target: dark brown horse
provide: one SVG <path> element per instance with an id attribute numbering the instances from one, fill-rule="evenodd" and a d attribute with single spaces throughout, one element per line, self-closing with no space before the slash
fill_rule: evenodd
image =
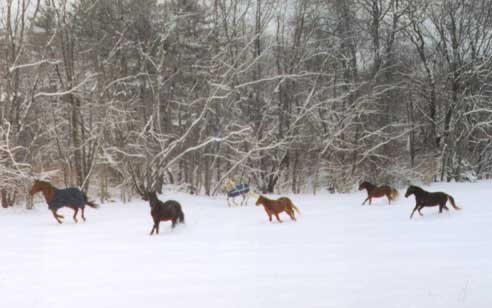
<path id="1" fill-rule="evenodd" d="M 174 228 L 178 222 L 180 223 L 184 223 L 184 214 L 182 210 L 181 206 L 178 202 L 173 200 L 169 200 L 165 202 L 160 201 L 157 196 L 156 192 L 146 192 L 142 194 L 142 199 L 149 202 L 151 209 L 151 215 L 153 219 L 154 223 L 153 227 L 150 234 L 152 236 L 155 230 L 158 235 L 159 233 L 159 226 L 161 221 L 172 221 L 172 228 Z"/>
<path id="2" fill-rule="evenodd" d="M 447 206 L 446 207 L 446 202 L 449 200 L 454 209 L 458 210 L 462 209 L 456 205 L 453 197 L 443 192 L 430 192 L 426 191 L 419 187 L 415 186 L 409 186 L 405 194 L 405 197 L 408 197 L 413 194 L 416 200 L 416 204 L 410 216 L 411 219 L 416 209 L 422 217 L 421 208 L 426 207 L 439 206 L 439 213 L 442 213 L 443 208 L 449 210 Z"/>
<path id="3" fill-rule="evenodd" d="M 300 215 L 300 210 L 294 205 L 290 199 L 286 197 L 282 197 L 276 200 L 272 200 L 260 195 L 256 202 L 256 206 L 263 205 L 266 212 L 269 218 L 270 223 L 272 220 L 272 215 L 274 215 L 279 223 L 283 223 L 282 222 L 279 217 L 279 213 L 286 211 L 285 212 L 289 215 L 292 220 L 296 221 L 294 210 Z"/>
<path id="4" fill-rule="evenodd" d="M 31 189 L 31 196 L 41 191 L 49 207 L 58 223 L 62 223 L 63 216 L 57 213 L 58 210 L 63 207 L 68 207 L 74 210 L 73 220 L 77 223 L 78 221 L 76 217 L 79 209 L 81 210 L 81 216 L 84 221 L 86 220 L 84 213 L 85 205 L 88 205 L 94 208 L 98 208 L 98 205 L 88 200 L 87 195 L 78 188 L 74 187 L 63 189 L 57 189 L 50 183 L 45 181 L 35 180 Z"/>
<path id="5" fill-rule="evenodd" d="M 385 186 L 377 186 L 365 181 L 366 182 L 362 182 L 359 186 L 359 190 L 361 190 L 366 189 L 368 196 L 362 204 L 363 205 L 368 201 L 369 201 L 369 205 L 371 205 L 372 198 L 378 198 L 386 196 L 388 200 L 389 204 L 398 197 L 398 191 L 394 188 L 389 186 L 383 185 Z"/>

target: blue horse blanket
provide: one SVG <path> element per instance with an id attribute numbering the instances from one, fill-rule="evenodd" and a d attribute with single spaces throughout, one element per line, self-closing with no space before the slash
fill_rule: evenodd
<path id="1" fill-rule="evenodd" d="M 247 193 L 251 190 L 250 189 L 248 184 L 237 184 L 234 189 L 230 191 L 227 193 L 228 197 L 236 197 L 243 194 Z"/>
<path id="2" fill-rule="evenodd" d="M 74 206 L 82 209 L 85 207 L 86 199 L 85 195 L 80 189 L 73 187 L 72 188 L 60 189 L 55 188 L 52 200 L 48 202 L 48 206 L 50 210 L 57 210 L 62 207 L 67 206 Z"/>

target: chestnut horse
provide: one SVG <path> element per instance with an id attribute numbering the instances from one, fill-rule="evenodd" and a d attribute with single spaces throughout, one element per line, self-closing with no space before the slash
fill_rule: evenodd
<path id="1" fill-rule="evenodd" d="M 359 186 L 359 190 L 361 190 L 366 189 L 368 196 L 362 204 L 363 205 L 368 201 L 369 201 L 369 205 L 371 205 L 372 198 L 378 198 L 386 196 L 388 200 L 389 204 L 398 197 L 398 191 L 394 188 L 389 186 L 383 185 L 385 186 L 377 186 L 365 181 L 366 182 L 362 182 Z"/>
<path id="2" fill-rule="evenodd" d="M 86 221 L 84 214 L 84 210 L 86 204 L 94 208 L 98 208 L 98 205 L 88 200 L 87 195 L 78 188 L 74 187 L 63 189 L 56 188 L 49 182 L 39 180 L 35 180 L 31 189 L 31 196 L 41 191 L 49 208 L 52 212 L 55 219 L 61 224 L 64 216 L 58 214 L 57 211 L 63 207 L 68 207 L 74 210 L 73 218 L 76 224 L 78 221 L 76 217 L 79 209 L 81 210 L 81 216 L 84 221 Z"/>
<path id="3" fill-rule="evenodd" d="M 439 213 L 442 213 L 443 208 L 449 210 L 446 204 L 449 199 L 452 206 L 456 211 L 462 209 L 456 205 L 453 197 L 443 192 L 430 192 L 426 191 L 419 187 L 415 186 L 409 186 L 405 194 L 406 198 L 413 194 L 415 196 L 416 204 L 410 216 L 410 220 L 412 218 L 415 211 L 417 210 L 421 217 L 422 216 L 421 209 L 425 207 L 439 206 Z"/>
<path id="4" fill-rule="evenodd" d="M 154 223 L 153 227 L 150 234 L 153 235 L 155 230 L 157 235 L 159 233 L 159 226 L 161 221 L 172 221 L 172 228 L 174 228 L 178 222 L 180 223 L 184 223 L 184 214 L 182 210 L 181 206 L 177 201 L 171 200 L 164 202 L 158 199 L 156 192 L 145 192 L 141 195 L 143 200 L 148 201 L 151 208 L 151 215 L 153 219 Z"/>
<path id="5" fill-rule="evenodd" d="M 300 215 L 300 210 L 294 205 L 290 199 L 286 197 L 282 197 L 276 200 L 272 200 L 260 195 L 256 202 L 256 206 L 263 205 L 266 212 L 269 218 L 269 221 L 272 222 L 272 215 L 274 215 L 279 223 L 283 223 L 280 219 L 278 214 L 285 211 L 289 215 L 292 220 L 296 221 L 294 210 Z"/>

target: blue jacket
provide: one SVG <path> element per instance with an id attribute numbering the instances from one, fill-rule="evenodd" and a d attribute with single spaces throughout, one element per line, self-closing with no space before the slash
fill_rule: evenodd
<path id="1" fill-rule="evenodd" d="M 74 206 L 82 209 L 85 207 L 85 203 L 86 199 L 84 194 L 79 188 L 71 187 L 73 188 L 59 189 L 55 188 L 52 200 L 48 204 L 50 210 L 56 210 L 62 207 L 67 206 Z"/>
<path id="2" fill-rule="evenodd" d="M 230 191 L 227 193 L 228 197 L 236 197 L 243 194 L 247 193 L 251 190 L 250 189 L 248 184 L 237 184 L 234 189 Z"/>

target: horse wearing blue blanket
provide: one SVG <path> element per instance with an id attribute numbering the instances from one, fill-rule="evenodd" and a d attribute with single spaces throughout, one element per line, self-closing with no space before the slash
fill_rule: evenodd
<path id="1" fill-rule="evenodd" d="M 98 205 L 88 200 L 87 195 L 78 188 L 74 187 L 63 189 L 56 188 L 48 182 L 37 180 L 35 180 L 31 190 L 31 196 L 32 196 L 39 192 L 42 192 L 50 210 L 52 211 L 54 217 L 58 223 L 62 223 L 63 216 L 57 213 L 58 210 L 63 207 L 68 207 L 74 210 L 73 218 L 76 224 L 78 221 L 76 216 L 80 208 L 81 212 L 81 216 L 84 221 L 86 220 L 84 213 L 85 205 L 88 205 L 94 208 L 98 208 Z"/>
<path id="2" fill-rule="evenodd" d="M 224 184 L 223 188 L 226 190 L 227 194 L 227 202 L 229 207 L 231 206 L 230 201 L 230 199 L 232 199 L 232 203 L 237 206 L 236 201 L 235 203 L 235 198 L 241 196 L 242 198 L 240 205 L 243 206 L 246 202 L 246 206 L 247 204 L 250 188 L 248 184 L 238 184 L 236 185 L 232 180 L 228 179 L 227 179 Z"/>

